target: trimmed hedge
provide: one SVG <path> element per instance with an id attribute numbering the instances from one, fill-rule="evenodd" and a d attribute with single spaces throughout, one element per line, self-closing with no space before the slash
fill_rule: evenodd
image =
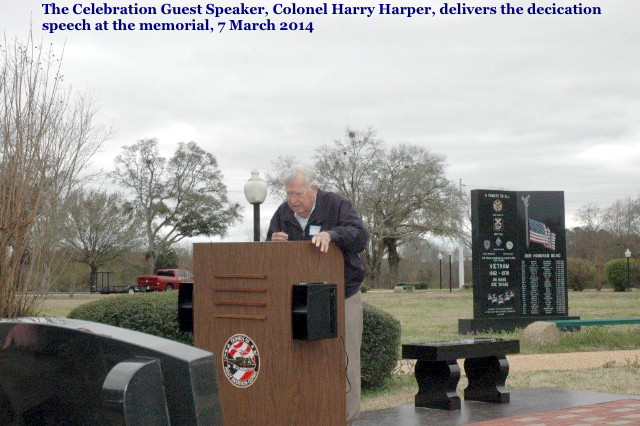
<path id="1" fill-rule="evenodd" d="M 598 274 L 597 269 L 593 263 L 587 260 L 578 258 L 567 258 L 567 279 L 570 288 L 575 291 L 582 291 L 586 288 L 591 288 L 596 286 L 598 279 Z"/>
<path id="2" fill-rule="evenodd" d="M 370 388 L 380 386 L 388 376 L 390 376 L 397 364 L 401 333 L 400 322 L 391 315 L 367 303 L 363 303 L 363 332 L 361 352 L 361 366 L 362 388 Z"/>
<path id="3" fill-rule="evenodd" d="M 138 331 L 193 345 L 192 333 L 179 332 L 177 317 L 177 291 L 173 292 L 157 292 L 115 296 L 81 305 L 69 314 L 69 318 L 79 319 L 102 323 Z M 391 374 L 397 363 L 400 340 L 400 322 L 387 313 L 367 303 L 363 303 L 363 337 L 361 355 L 362 387 L 367 388 L 378 386 Z"/>
<path id="4" fill-rule="evenodd" d="M 84 304 L 72 310 L 68 317 L 71 318 L 97 322 L 138 331 L 191 345 L 193 341 L 191 333 L 180 332 L 177 320 L 177 291 L 166 292 L 141 293 L 133 295 L 124 295 L 114 296 Z"/>
<path id="5" fill-rule="evenodd" d="M 623 259 L 616 259 L 608 262 L 604 267 L 607 280 L 612 286 L 615 291 L 619 292 L 626 291 L 627 283 L 627 258 Z M 630 273 L 630 284 L 633 288 L 634 284 L 640 282 L 640 262 L 636 262 L 635 259 L 630 259 L 629 263 Z"/>

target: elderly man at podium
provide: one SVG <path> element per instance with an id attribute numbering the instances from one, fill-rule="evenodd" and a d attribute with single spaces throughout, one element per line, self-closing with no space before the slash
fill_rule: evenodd
<path id="1" fill-rule="evenodd" d="M 364 250 L 368 239 L 368 234 L 360 217 L 347 199 L 336 193 L 319 190 L 316 173 L 312 169 L 301 165 L 290 168 L 283 174 L 282 179 L 286 193 L 286 200 L 276 211 L 271 220 L 266 240 L 281 241 L 309 240 L 322 252 L 327 252 L 331 241 L 341 249 L 344 259 L 345 303 L 345 345 L 348 358 L 347 373 L 347 391 L 346 400 L 347 424 L 351 424 L 360 414 L 360 350 L 362 338 L 362 303 L 360 287 L 365 275 L 364 267 L 358 253 Z"/>

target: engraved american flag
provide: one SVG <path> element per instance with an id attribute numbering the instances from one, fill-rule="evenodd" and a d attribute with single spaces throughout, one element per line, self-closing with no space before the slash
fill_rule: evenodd
<path id="1" fill-rule="evenodd" d="M 529 240 L 535 243 L 542 244 L 546 248 L 550 250 L 555 250 L 555 246 L 556 234 L 549 229 L 544 223 L 537 221 L 533 219 L 529 219 Z"/>

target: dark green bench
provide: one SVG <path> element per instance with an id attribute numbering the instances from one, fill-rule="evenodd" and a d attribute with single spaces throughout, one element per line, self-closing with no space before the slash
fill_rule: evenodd
<path id="1" fill-rule="evenodd" d="M 573 328 L 583 326 L 591 326 L 614 325 L 636 324 L 640 324 L 640 318 L 598 318 L 594 319 L 568 320 L 549 320 L 545 321 L 554 323 L 559 328 Z"/>

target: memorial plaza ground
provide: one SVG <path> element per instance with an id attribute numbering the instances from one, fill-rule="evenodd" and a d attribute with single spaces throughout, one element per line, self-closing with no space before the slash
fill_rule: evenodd
<path id="1" fill-rule="evenodd" d="M 476 422 L 483 425 L 524 424 L 552 425 L 563 424 L 640 424 L 640 419 L 636 399 L 640 397 L 640 327 L 636 325 L 584 328 L 582 334 L 563 333 L 563 340 L 559 345 L 548 347 L 521 347 L 521 354 L 507 356 L 510 372 L 506 385 L 511 394 L 511 404 L 493 404 L 463 401 L 461 410 L 453 413 L 439 410 L 413 408 L 413 398 L 418 389 L 409 360 L 401 361 L 388 389 L 366 393 L 363 397 L 363 416 L 357 424 L 364 426 L 379 424 L 466 424 Z M 402 328 L 402 343 L 459 339 L 457 332 L 457 318 L 473 318 L 471 292 L 457 290 L 450 293 L 444 290 L 422 291 L 412 294 L 395 294 L 390 291 L 374 291 L 364 294 L 364 300 L 390 313 L 400 320 Z M 569 293 L 569 314 L 586 318 L 612 318 L 637 317 L 640 304 L 640 291 L 635 290 L 630 293 L 596 292 Z M 74 307 L 92 300 L 114 296 L 78 294 L 72 298 L 57 295 L 46 301 L 41 316 L 65 316 Z M 458 389 L 458 394 L 467 385 L 461 360 L 462 377 Z M 492 336 L 518 339 L 521 335 L 517 332 Z"/>

